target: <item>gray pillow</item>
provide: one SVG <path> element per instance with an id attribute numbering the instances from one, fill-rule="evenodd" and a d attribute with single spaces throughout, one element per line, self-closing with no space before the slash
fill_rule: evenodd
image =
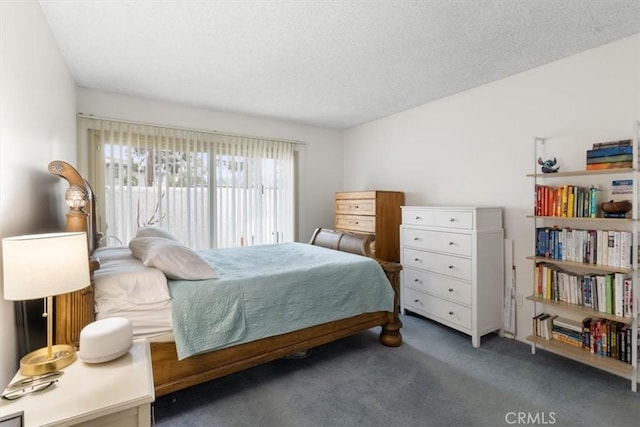
<path id="1" fill-rule="evenodd" d="M 196 252 L 176 241 L 160 237 L 136 237 L 130 241 L 129 247 L 134 257 L 138 258 L 146 267 L 154 267 L 160 270 L 170 279 L 192 280 L 213 279 L 219 278 L 219 276 L 212 266 L 208 263 L 200 256 Z"/>

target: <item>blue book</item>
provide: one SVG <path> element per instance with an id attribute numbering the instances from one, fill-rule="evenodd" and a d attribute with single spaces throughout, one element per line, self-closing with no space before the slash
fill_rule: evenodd
<path id="1" fill-rule="evenodd" d="M 586 161 L 588 163 L 586 164 L 599 163 L 612 162 L 631 161 L 633 156 L 632 154 L 618 154 L 616 155 L 605 156 L 597 157 L 588 157 Z"/>
<path id="2" fill-rule="evenodd" d="M 611 147 L 606 147 L 597 149 L 587 150 L 587 158 L 602 157 L 617 155 L 624 154 L 633 154 L 633 146 L 613 146 Z"/>

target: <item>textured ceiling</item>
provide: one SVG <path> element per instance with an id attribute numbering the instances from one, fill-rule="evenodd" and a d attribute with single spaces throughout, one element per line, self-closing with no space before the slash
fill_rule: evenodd
<path id="1" fill-rule="evenodd" d="M 54 36 L 78 86 L 112 92 L 182 103 L 211 109 L 281 119 L 336 129 L 344 129 L 447 96 L 640 32 L 640 0 L 380 0 L 360 1 L 318 0 L 152 1 L 40 0 L 41 5 Z"/>

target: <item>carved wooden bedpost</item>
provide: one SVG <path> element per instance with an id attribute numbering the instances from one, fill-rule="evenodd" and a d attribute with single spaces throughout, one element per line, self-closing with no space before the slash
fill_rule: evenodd
<path id="1" fill-rule="evenodd" d="M 67 215 L 66 231 L 75 231 L 86 232 L 89 254 L 91 254 L 97 245 L 98 235 L 95 228 L 95 215 L 93 203 L 93 192 L 91 188 L 77 170 L 64 161 L 54 161 L 49 164 L 49 172 L 65 179 L 70 183 L 65 195 L 66 202 L 70 209 Z M 93 274 L 99 266 L 98 261 L 90 258 L 87 262 L 89 262 L 91 283 L 87 288 L 67 294 L 55 296 L 55 343 L 60 344 L 70 344 L 78 347 L 80 332 L 86 325 L 94 321 L 95 317 L 94 308 L 94 297 Z"/>
<path id="2" fill-rule="evenodd" d="M 388 321 L 386 325 L 384 325 L 380 334 L 380 342 L 386 346 L 395 347 L 402 345 L 402 337 L 400 333 L 402 323 L 399 317 L 400 307 L 399 299 L 400 295 L 400 282 L 399 278 L 402 265 L 395 262 L 379 261 L 392 286 L 394 293 L 394 312 L 388 314 Z"/>

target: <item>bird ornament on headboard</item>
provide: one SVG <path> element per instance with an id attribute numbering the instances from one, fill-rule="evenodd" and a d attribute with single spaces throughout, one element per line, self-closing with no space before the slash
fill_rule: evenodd
<path id="1" fill-rule="evenodd" d="M 543 173 L 553 173 L 558 172 L 559 168 L 559 166 L 554 168 L 558 160 L 554 157 L 553 159 L 546 160 L 546 161 L 539 157 L 537 161 L 539 165 L 542 165 L 541 169 Z"/>

